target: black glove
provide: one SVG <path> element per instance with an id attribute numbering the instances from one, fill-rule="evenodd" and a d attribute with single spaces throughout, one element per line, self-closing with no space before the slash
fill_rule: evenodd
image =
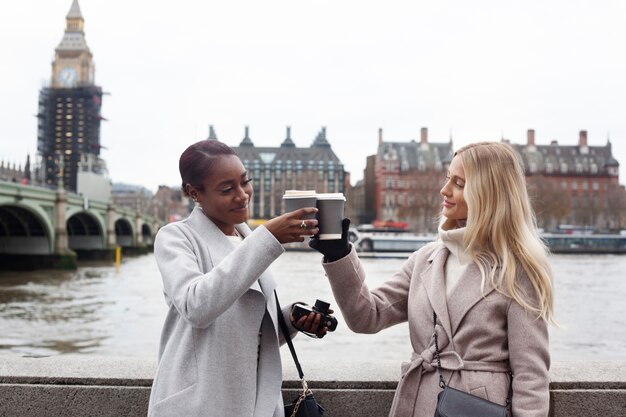
<path id="1" fill-rule="evenodd" d="M 342 232 L 341 239 L 325 240 L 320 240 L 318 234 L 312 237 L 309 242 L 309 247 L 319 252 L 324 255 L 324 262 L 333 262 L 342 258 L 349 254 L 350 250 L 350 246 L 348 240 L 348 231 L 350 223 L 350 219 L 345 217 L 342 221 Z"/>

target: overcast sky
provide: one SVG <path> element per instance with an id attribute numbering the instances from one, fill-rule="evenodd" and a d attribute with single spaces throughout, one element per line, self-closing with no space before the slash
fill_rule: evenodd
<path id="1" fill-rule="evenodd" d="M 442 142 L 452 137 L 455 148 L 472 141 L 509 139 L 515 143 L 526 143 L 526 129 L 535 128 L 537 144 L 578 144 L 578 131 L 587 129 L 589 145 L 604 146 L 610 134 L 614 157 L 621 163 L 621 183 L 626 182 L 626 2 L 619 0 L 474 0 L 423 1 L 289 0 L 240 1 L 80 0 L 87 40 L 96 64 L 96 83 L 111 94 L 103 98 L 101 140 L 112 181 L 144 185 L 154 191 L 159 184 L 178 185 L 178 156 L 189 144 L 207 137 L 209 124 L 214 125 L 220 141 L 237 147 L 248 124 L 252 141 L 259 146 L 280 146 L 288 124 L 297 147 L 309 146 L 322 126 L 326 126 L 328 140 L 354 181 L 361 178 L 366 156 L 376 152 L 378 128 L 383 128 L 385 141 L 419 140 L 421 126 L 429 129 L 429 141 Z M 0 160 L 24 164 L 27 153 L 36 153 L 38 91 L 50 78 L 54 50 L 62 38 L 72 0 L 5 0 L 0 17 Z"/>

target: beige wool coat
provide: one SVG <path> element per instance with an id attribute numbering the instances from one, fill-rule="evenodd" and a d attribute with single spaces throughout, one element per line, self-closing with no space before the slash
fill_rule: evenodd
<path id="1" fill-rule="evenodd" d="M 267 268 L 285 250 L 267 229 L 261 226 L 252 232 L 244 223 L 235 227 L 245 239 L 235 246 L 197 206 L 187 219 L 167 225 L 158 232 L 155 242 L 155 257 L 163 279 L 164 293 L 168 311 L 161 336 L 158 365 L 151 392 L 148 413 L 150 417 L 174 416 L 193 417 L 283 417 L 283 403 L 281 395 L 282 373 L 279 346 L 284 340 L 277 324 L 277 310 L 273 292 L 277 284 Z M 287 315 L 288 307 L 283 310 L 283 315 Z"/>
<path id="2" fill-rule="evenodd" d="M 451 386 L 500 404 L 505 403 L 509 387 L 509 369 L 513 374 L 512 416 L 517 417 L 547 417 L 549 409 L 549 358 L 547 324 L 524 310 L 518 303 L 496 291 L 489 285 L 481 293 L 481 275 L 475 263 L 469 265 L 447 299 L 445 284 L 444 267 L 449 251 L 441 242 L 432 242 L 411 255 L 394 276 L 380 287 L 370 290 L 365 283 L 365 271 L 353 248 L 349 255 L 337 261 L 323 264 L 338 305 L 349 328 L 358 333 L 374 333 L 398 323 L 408 321 L 411 344 L 414 352 L 410 361 L 402 364 L 401 375 L 390 414 L 394 417 L 433 417 L 437 395 L 440 391 L 435 361 L 433 310 L 438 316 L 437 331 L 445 382 Z M 532 294 L 528 277 L 520 275 L 520 282 L 527 294 Z"/>

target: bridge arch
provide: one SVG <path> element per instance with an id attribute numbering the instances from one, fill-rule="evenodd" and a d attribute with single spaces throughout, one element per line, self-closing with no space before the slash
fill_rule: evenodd
<path id="1" fill-rule="evenodd" d="M 146 245 L 150 245 L 153 244 L 153 238 L 154 234 L 151 227 L 148 223 L 143 223 L 141 227 L 142 242 Z"/>
<path id="2" fill-rule="evenodd" d="M 105 238 L 105 234 L 102 226 L 99 220 L 94 214 L 87 211 L 80 211 L 70 216 L 67 220 L 66 225 L 68 237 L 68 244 L 69 248 L 75 251 L 86 250 L 103 249 L 106 247 Z"/>
<path id="3" fill-rule="evenodd" d="M 134 246 L 134 236 L 132 224 L 129 220 L 123 217 L 119 217 L 115 222 L 115 233 L 116 245 L 122 247 L 130 247 Z"/>
<path id="4" fill-rule="evenodd" d="M 53 246 L 52 231 L 50 225 L 42 215 L 28 206 L 17 204 L 5 204 L 0 206 L 0 254 L 25 254 L 48 255 L 53 253 Z"/>

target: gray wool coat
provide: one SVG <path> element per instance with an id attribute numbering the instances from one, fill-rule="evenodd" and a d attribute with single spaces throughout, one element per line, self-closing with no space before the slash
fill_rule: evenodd
<path id="1" fill-rule="evenodd" d="M 221 417 L 227 416 L 250 417 L 283 417 L 283 403 L 281 395 L 282 372 L 279 348 L 283 341 L 277 322 L 277 310 L 273 292 L 277 284 L 267 268 L 285 250 L 267 229 L 261 226 L 252 232 L 244 223 L 235 227 L 245 239 L 238 245 L 233 244 L 197 206 L 187 219 L 166 225 L 158 232 L 155 242 L 155 257 L 162 276 L 166 303 L 169 308 L 161 335 L 158 366 L 151 391 L 148 416 Z M 285 308 L 282 313 L 286 315 L 289 308 Z"/>
<path id="2" fill-rule="evenodd" d="M 394 276 L 379 288 L 369 290 L 365 282 L 365 272 L 353 248 L 349 255 L 337 261 L 323 264 L 338 305 L 349 328 L 358 333 L 374 333 L 398 323 L 408 321 L 411 344 L 414 352 L 410 361 L 402 364 L 401 375 L 390 414 L 395 417 L 433 417 L 437 395 L 440 391 L 435 361 L 433 310 L 438 316 L 437 331 L 444 378 L 450 386 L 501 404 L 505 403 L 509 387 L 509 369 L 513 374 L 512 414 L 516 417 L 547 417 L 549 409 L 549 360 L 547 326 L 545 321 L 524 310 L 518 303 L 496 291 L 489 284 L 481 293 L 481 276 L 476 264 L 470 264 L 447 299 L 444 276 L 444 267 L 449 251 L 441 242 L 433 242 L 413 253 Z M 520 283 L 526 294 L 532 294 L 529 279 L 521 274 Z"/>

